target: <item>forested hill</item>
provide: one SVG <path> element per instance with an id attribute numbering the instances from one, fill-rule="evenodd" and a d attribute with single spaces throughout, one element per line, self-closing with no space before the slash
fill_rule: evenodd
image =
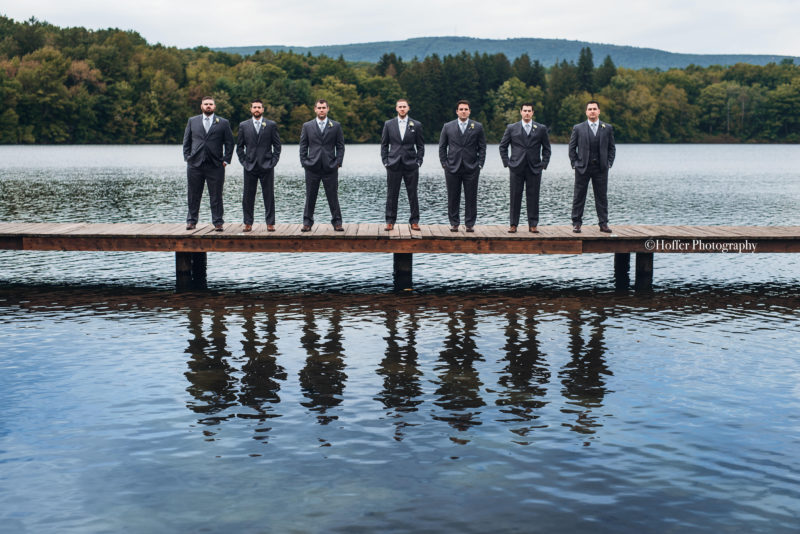
<path id="1" fill-rule="evenodd" d="M 790 59 L 800 65 L 800 57 L 772 55 L 726 54 L 692 54 L 674 53 L 656 49 L 614 45 L 562 39 L 524 38 L 502 39 L 483 39 L 450 36 L 413 38 L 401 41 L 392 41 L 309 47 L 274 45 L 214 48 L 218 51 L 248 55 L 260 50 L 289 51 L 300 54 L 325 55 L 335 58 L 341 56 L 347 61 L 377 62 L 383 54 L 392 53 L 406 60 L 421 59 L 434 54 L 441 56 L 454 55 L 462 51 L 493 54 L 502 53 L 511 61 L 524 54 L 539 60 L 542 65 L 549 67 L 565 59 L 569 60 L 577 57 L 583 47 L 590 47 L 596 57 L 610 56 L 616 65 L 632 69 L 653 68 L 664 70 L 695 65 L 705 67 L 713 65 L 727 66 L 742 63 L 764 65 Z"/>
<path id="2" fill-rule="evenodd" d="M 397 97 L 409 99 L 412 118 L 424 124 L 425 140 L 436 143 L 442 123 L 454 119 L 456 102 L 463 97 L 471 102 L 472 118 L 484 124 L 489 142 L 499 142 L 507 124 L 519 120 L 519 105 L 532 101 L 536 120 L 548 126 L 553 141 L 565 142 L 574 124 L 585 119 L 585 104 L 591 98 L 599 101 L 603 120 L 612 123 L 618 142 L 800 142 L 800 66 L 786 60 L 761 66 L 746 64 L 662 70 L 619 68 L 608 55 L 601 60 L 587 47 L 547 68 L 538 57 L 524 54 L 512 60 L 502 53 L 474 52 L 401 59 L 394 54 L 383 54 L 377 62 L 351 62 L 330 56 L 264 51 L 247 56 L 214 51 L 206 47 L 183 49 L 151 44 L 134 31 L 111 29 L 62 28 L 35 20 L 19 22 L 0 16 L 0 121 L 0 143 L 180 143 L 188 117 L 199 113 L 200 98 L 208 94 L 216 100 L 218 114 L 231 120 L 234 130 L 248 117 L 252 98 L 264 100 L 266 117 L 277 122 L 282 140 L 296 144 L 302 123 L 313 118 L 313 104 L 319 97 L 330 101 L 332 118 L 342 123 L 347 143 L 378 143 L 384 120 L 394 115 Z"/>

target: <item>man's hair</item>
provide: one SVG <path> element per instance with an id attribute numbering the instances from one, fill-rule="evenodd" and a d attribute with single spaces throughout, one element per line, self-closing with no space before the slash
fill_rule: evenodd
<path id="1" fill-rule="evenodd" d="M 521 110 L 525 107 L 531 107 L 532 110 L 535 109 L 533 105 L 534 104 L 529 102 L 525 102 L 521 104 L 520 109 Z"/>
<path id="2" fill-rule="evenodd" d="M 469 101 L 465 99 L 462 99 L 457 102 L 457 107 L 456 105 L 457 109 L 460 105 L 465 104 L 466 106 L 471 108 Z"/>
<path id="3" fill-rule="evenodd" d="M 201 103 L 207 100 L 215 101 L 214 100 L 214 98 L 210 96 L 205 96 L 201 98 Z"/>
<path id="4" fill-rule="evenodd" d="M 330 107 L 327 100 L 323 99 L 318 99 L 315 103 L 315 107 L 319 104 L 323 104 L 329 107 Z"/>
<path id="5" fill-rule="evenodd" d="M 263 107 L 263 101 L 257 98 L 251 101 L 251 105 L 257 103 L 262 104 Z"/>
<path id="6" fill-rule="evenodd" d="M 408 105 L 411 106 L 406 98 L 398 98 L 396 102 L 396 104 L 401 103 L 399 102 L 404 102 Z"/>
<path id="7" fill-rule="evenodd" d="M 586 107 L 587 107 L 591 104 L 596 104 L 599 110 L 600 107 L 599 104 L 600 103 L 595 100 L 591 100 L 587 102 Z"/>

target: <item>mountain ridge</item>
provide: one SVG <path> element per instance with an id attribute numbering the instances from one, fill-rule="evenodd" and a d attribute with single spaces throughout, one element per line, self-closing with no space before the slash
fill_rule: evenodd
<path id="1" fill-rule="evenodd" d="M 670 52 L 658 49 L 561 39 L 527 38 L 488 39 L 453 36 L 419 37 L 398 41 L 383 41 L 337 45 L 302 46 L 270 45 L 227 47 L 214 47 L 213 50 L 250 56 L 257 51 L 269 49 L 274 52 L 289 51 L 301 54 L 325 55 L 355 62 L 377 62 L 384 53 L 393 53 L 407 61 L 415 57 L 421 60 L 435 53 L 441 56 L 458 54 L 462 51 L 494 54 L 503 52 L 511 61 L 526 52 L 532 60 L 538 59 L 546 68 L 561 60 L 576 61 L 581 48 L 589 46 L 597 64 L 609 54 L 616 65 L 632 69 L 655 68 L 666 70 L 670 68 L 684 68 L 692 64 L 704 67 L 715 65 L 727 66 L 739 63 L 762 65 L 790 60 L 800 65 L 800 57 L 774 54 L 693 54 Z"/>

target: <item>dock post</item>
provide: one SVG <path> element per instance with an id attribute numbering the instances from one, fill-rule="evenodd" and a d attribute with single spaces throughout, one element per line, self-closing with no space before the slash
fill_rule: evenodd
<path id="1" fill-rule="evenodd" d="M 192 289 L 207 289 L 207 252 L 192 252 Z"/>
<path id="2" fill-rule="evenodd" d="M 395 290 L 403 290 L 412 288 L 412 277 L 413 255 L 412 253 L 393 253 L 393 261 L 394 267 L 393 269 L 394 285 Z"/>
<path id="3" fill-rule="evenodd" d="M 188 252 L 176 252 L 175 255 L 176 279 L 176 290 L 179 292 L 190 290 L 192 286 L 192 253 Z"/>
<path id="4" fill-rule="evenodd" d="M 614 253 L 614 267 L 615 287 L 619 290 L 628 290 L 630 283 L 630 253 Z"/>
<path id="5" fill-rule="evenodd" d="M 653 275 L 653 253 L 647 253 L 637 252 L 636 255 L 635 290 L 639 291 L 652 289 Z"/>
<path id="6" fill-rule="evenodd" d="M 207 285 L 207 256 L 205 252 L 175 252 L 176 278 L 176 290 L 180 292 L 197 289 L 206 289 Z"/>

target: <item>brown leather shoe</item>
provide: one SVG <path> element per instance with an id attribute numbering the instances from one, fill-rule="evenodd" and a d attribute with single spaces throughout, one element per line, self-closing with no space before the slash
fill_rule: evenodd
<path id="1" fill-rule="evenodd" d="M 342 225 L 336 225 L 338 226 L 334 226 L 334 230 L 338 232 L 343 232 L 344 230 L 344 229 Z"/>
<path id="2" fill-rule="evenodd" d="M 217 225 L 215 225 L 214 230 L 218 232 L 222 232 L 223 230 L 223 225 L 221 224 Z"/>
<path id="3" fill-rule="evenodd" d="M 612 231 L 608 225 L 609 224 L 604 223 L 602 224 L 600 224 L 599 227 L 600 231 L 604 233 L 612 233 Z"/>
<path id="4" fill-rule="evenodd" d="M 252 225 L 248 224 L 245 224 L 243 230 L 243 232 L 251 232 L 252 230 Z"/>
<path id="5" fill-rule="evenodd" d="M 474 227 L 470 226 L 467 226 L 466 228 L 466 232 L 470 232 L 470 233 L 474 232 Z"/>
<path id="6" fill-rule="evenodd" d="M 516 233 L 517 231 L 517 226 L 515 225 L 510 225 L 508 229 L 508 233 Z"/>
<path id="7" fill-rule="evenodd" d="M 571 230 L 575 233 L 581 233 L 581 227 L 582 225 L 578 223 L 573 225 L 573 230 Z"/>
<path id="8" fill-rule="evenodd" d="M 196 229 L 196 224 L 194 223 L 187 223 L 186 228 L 186 230 L 192 230 Z"/>
<path id="9" fill-rule="evenodd" d="M 301 232 L 307 232 L 311 231 L 311 226 L 309 225 L 303 225 L 301 229 Z"/>
<path id="10" fill-rule="evenodd" d="M 385 227 L 385 231 L 392 231 L 394 226 L 394 224 L 392 223 L 387 223 Z"/>
<path id="11" fill-rule="evenodd" d="M 453 232 L 457 232 L 459 231 L 459 227 L 456 225 L 454 225 L 450 227 L 450 231 Z"/>
<path id="12" fill-rule="evenodd" d="M 421 231 L 421 229 L 418 223 L 412 223 L 411 226 L 411 230 L 416 231 Z"/>
<path id="13" fill-rule="evenodd" d="M 529 226 L 529 232 L 532 233 L 539 233 L 539 232 L 536 226 Z"/>
<path id="14" fill-rule="evenodd" d="M 270 232 L 274 232 L 275 230 L 275 226 L 273 225 L 267 225 L 267 230 Z"/>

